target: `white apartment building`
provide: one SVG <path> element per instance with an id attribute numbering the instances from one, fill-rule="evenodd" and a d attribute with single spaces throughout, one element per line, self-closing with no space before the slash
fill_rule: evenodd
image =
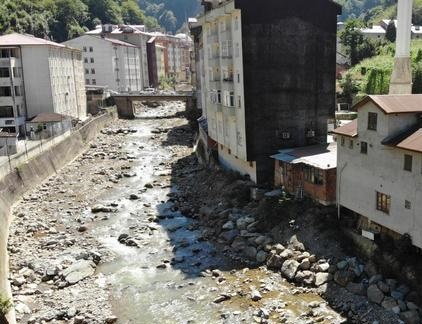
<path id="1" fill-rule="evenodd" d="M 108 89 L 119 92 L 125 92 L 138 91 L 142 90 L 142 68 L 140 62 L 140 54 L 137 46 L 119 40 L 98 36 L 84 35 L 77 38 L 62 43 L 82 51 L 84 66 L 85 81 L 86 85 L 95 85 L 108 87 Z"/>
<path id="2" fill-rule="evenodd" d="M 359 227 L 364 235 L 371 238 L 375 233 L 386 233 L 396 237 L 406 233 L 411 235 L 414 246 L 422 248 L 422 125 L 421 121 L 422 105 L 422 95 L 377 95 L 368 97 L 356 105 L 358 113 L 358 119 L 335 130 L 338 148 L 337 179 L 337 200 L 339 205 L 352 211 L 359 216 Z"/>
<path id="3" fill-rule="evenodd" d="M 227 167 L 249 175 L 252 181 L 256 181 L 255 162 L 248 162 L 246 148 L 246 129 L 244 103 L 243 68 L 241 17 L 241 11 L 235 8 L 233 0 L 207 13 L 198 20 L 202 27 L 203 57 L 203 72 L 201 89 L 203 89 L 202 104 L 204 115 L 208 120 L 208 128 L 209 136 L 218 143 L 218 150 L 220 162 Z"/>
<path id="4" fill-rule="evenodd" d="M 79 50 L 28 35 L 14 33 L 0 36 L 0 128 L 9 131 L 14 131 L 20 135 L 24 133 L 24 126 L 25 120 L 33 117 L 43 112 L 57 113 L 79 119 L 86 119 L 86 101 L 83 70 L 82 54 Z"/>
<path id="5" fill-rule="evenodd" d="M 148 71 L 147 43 L 151 36 L 145 32 L 145 27 L 141 25 L 119 25 L 121 26 L 105 24 L 107 25 L 97 25 L 96 29 L 87 32 L 86 35 L 97 36 L 105 36 L 106 38 L 119 40 L 136 46 L 139 51 L 139 61 L 140 71 L 141 85 L 142 89 L 150 86 Z"/>

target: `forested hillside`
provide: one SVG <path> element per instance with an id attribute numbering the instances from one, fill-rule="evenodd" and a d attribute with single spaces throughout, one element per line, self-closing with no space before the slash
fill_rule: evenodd
<path id="1" fill-rule="evenodd" d="M 351 18 L 357 18 L 361 19 L 367 23 L 372 22 L 378 24 L 383 19 L 387 19 L 396 18 L 397 12 L 396 0 L 334 0 L 343 6 L 343 10 L 340 18 L 341 22 Z M 422 0 L 415 0 L 414 3 L 412 22 L 417 25 L 422 25 Z"/>
<path id="2" fill-rule="evenodd" d="M 186 22 L 187 18 L 196 16 L 199 12 L 201 8 L 200 0 L 139 0 L 141 7 L 144 8 L 147 15 L 155 17 L 158 21 L 162 27 L 171 32 L 175 32 L 182 27 L 182 25 Z"/>
<path id="3" fill-rule="evenodd" d="M 79 35 L 86 30 L 92 29 L 96 25 L 102 23 L 107 23 L 118 24 L 122 23 L 135 24 L 145 24 L 151 28 L 158 27 L 158 23 L 156 19 L 148 16 L 141 10 L 136 0 L 2 0 L 0 3 L 0 33 L 14 32 L 29 33 L 42 38 L 49 37 L 56 41 L 61 42 Z"/>

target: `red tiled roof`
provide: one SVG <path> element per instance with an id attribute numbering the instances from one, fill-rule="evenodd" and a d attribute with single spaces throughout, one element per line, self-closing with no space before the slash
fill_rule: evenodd
<path id="1" fill-rule="evenodd" d="M 351 122 L 347 124 L 337 128 L 332 132 L 338 135 L 340 135 L 352 137 L 356 137 L 358 135 L 357 126 L 357 119 L 356 119 Z"/>
<path id="2" fill-rule="evenodd" d="M 407 113 L 411 113 L 422 112 L 422 94 L 410 94 L 408 95 L 371 95 L 366 97 L 355 105 L 355 108 L 358 109 L 370 101 L 371 101 L 387 114 Z"/>
<path id="3" fill-rule="evenodd" d="M 422 128 L 419 128 L 418 130 L 408 137 L 396 145 L 396 147 L 404 149 L 418 152 L 422 152 Z"/>

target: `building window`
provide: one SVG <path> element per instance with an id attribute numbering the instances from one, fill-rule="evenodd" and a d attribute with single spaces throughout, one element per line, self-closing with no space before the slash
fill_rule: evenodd
<path id="1" fill-rule="evenodd" d="M 228 149 L 228 154 L 231 155 L 231 149 Z"/>
<path id="2" fill-rule="evenodd" d="M 0 78 L 6 78 L 10 77 L 10 72 L 9 68 L 0 68 Z"/>
<path id="3" fill-rule="evenodd" d="M 249 165 L 252 169 L 253 167 L 253 161 L 249 161 Z"/>
<path id="4" fill-rule="evenodd" d="M 85 81 L 88 86 L 90 84 L 90 80 L 88 79 L 85 80 Z"/>
<path id="5" fill-rule="evenodd" d="M 83 50 L 85 52 L 87 52 L 87 49 L 84 45 Z"/>
<path id="6" fill-rule="evenodd" d="M 89 47 L 89 52 L 93 52 L 93 47 Z"/>
<path id="7" fill-rule="evenodd" d="M 350 139 L 349 142 L 349 148 L 352 149 L 353 149 L 353 144 L 354 144 L 352 139 Z"/>
<path id="8" fill-rule="evenodd" d="M 407 171 L 411 172 L 412 170 L 412 162 L 413 158 L 412 155 L 405 154 L 404 157 L 404 170 Z"/>
<path id="9" fill-rule="evenodd" d="M 306 166 L 304 168 L 305 181 L 315 184 L 320 185 L 324 184 L 323 183 L 323 171 L 320 169 L 314 167 Z"/>
<path id="10" fill-rule="evenodd" d="M 94 58 L 90 58 L 90 63 L 94 63 Z"/>
<path id="11" fill-rule="evenodd" d="M 367 154 L 367 151 L 368 147 L 367 142 L 361 142 L 360 145 L 360 150 L 361 154 Z"/>
<path id="12" fill-rule="evenodd" d="M 368 130 L 372 130 L 376 131 L 377 129 L 377 113 L 369 112 L 368 115 Z"/>
<path id="13" fill-rule="evenodd" d="M 220 104 L 222 103 L 222 94 L 221 90 L 217 90 L 217 103 Z"/>
<path id="14" fill-rule="evenodd" d="M 21 86 L 20 88 L 20 86 L 15 86 L 15 96 L 22 96 Z"/>
<path id="15" fill-rule="evenodd" d="M 234 92 L 232 91 L 230 92 L 229 93 L 229 107 L 235 107 Z"/>
<path id="16" fill-rule="evenodd" d="M 410 210 L 411 208 L 411 202 L 407 200 L 405 200 L 405 208 Z"/>
<path id="17" fill-rule="evenodd" d="M 89 74 L 89 69 L 85 69 L 85 74 Z"/>
<path id="18" fill-rule="evenodd" d="M 241 108 L 242 107 L 242 103 L 241 96 L 238 96 L 238 107 Z"/>
<path id="19" fill-rule="evenodd" d="M 387 214 L 389 214 L 391 203 L 391 197 L 388 195 L 378 192 L 376 192 L 376 209 L 383 212 Z"/>
<path id="20" fill-rule="evenodd" d="M 345 138 L 343 137 L 341 137 L 340 143 L 341 141 L 341 146 L 344 146 L 345 144 Z"/>
<path id="21" fill-rule="evenodd" d="M 11 97 L 12 95 L 11 87 L 0 87 L 0 97 Z"/>
<path id="22" fill-rule="evenodd" d="M 88 58 L 84 58 L 84 63 L 88 63 Z"/>
<path id="23" fill-rule="evenodd" d="M 95 74 L 95 69 L 91 69 L 91 74 Z"/>
<path id="24" fill-rule="evenodd" d="M 92 79 L 92 85 L 96 85 L 96 79 Z"/>
<path id="25" fill-rule="evenodd" d="M 237 77 L 237 82 L 240 83 L 240 75 L 238 72 Z"/>

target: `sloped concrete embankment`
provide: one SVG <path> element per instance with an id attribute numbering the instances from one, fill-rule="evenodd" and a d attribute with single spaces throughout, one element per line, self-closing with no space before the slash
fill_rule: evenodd
<path id="1" fill-rule="evenodd" d="M 0 293 L 7 296 L 11 297 L 11 292 L 8 280 L 8 266 L 7 243 L 9 232 L 9 226 L 12 220 L 11 210 L 12 206 L 24 193 L 38 184 L 67 164 L 86 149 L 86 144 L 94 138 L 103 127 L 117 116 L 115 110 L 110 110 L 109 112 L 92 120 L 73 133 L 62 141 L 46 150 L 39 155 L 20 165 L 7 175 L 0 179 Z M 8 316 L 10 323 L 15 323 L 13 311 Z"/>

